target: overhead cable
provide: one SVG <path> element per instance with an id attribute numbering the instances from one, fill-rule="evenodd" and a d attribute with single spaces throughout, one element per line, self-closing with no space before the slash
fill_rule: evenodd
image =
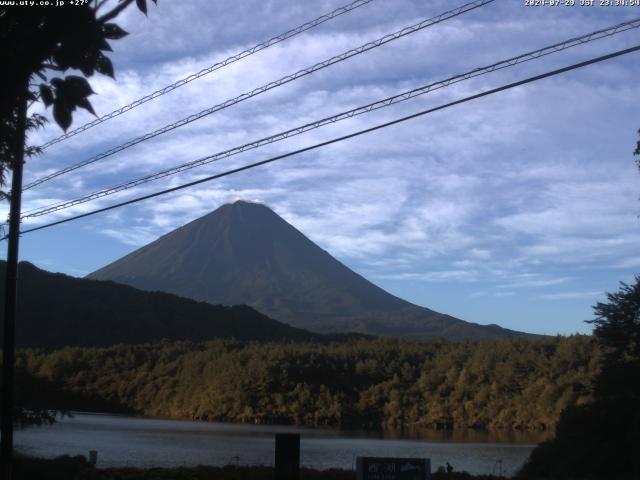
<path id="1" fill-rule="evenodd" d="M 183 184 L 105 207 L 21 231 L 22 234 L 33 232 L 101 213 L 188 188 L 200 184 L 248 170 L 277 161 L 343 141 L 385 128 L 438 111 L 510 89 L 574 70 L 590 65 L 640 50 L 640 44 L 632 47 L 565 67 L 527 78 L 454 101 L 362 130 L 277 156 Z M 2 240 L 7 239 L 6 235 Z"/>
<path id="2" fill-rule="evenodd" d="M 317 18 L 269 39 L 243 51 L 233 55 L 206 68 L 201 70 L 140 98 L 130 103 L 51 140 L 38 147 L 43 150 L 51 146 L 118 116 L 147 102 L 164 95 L 186 84 L 238 61 L 286 40 L 344 14 L 370 3 L 375 0 L 357 0 L 349 4 L 338 8 Z"/>
<path id="3" fill-rule="evenodd" d="M 136 187 L 155 180 L 179 173 L 279 141 L 295 136 L 314 129 L 396 104 L 410 99 L 451 85 L 472 78 L 529 61 L 579 45 L 617 34 L 631 29 L 640 27 L 640 18 L 612 26 L 504 60 L 438 81 L 331 116 L 327 117 L 226 150 L 148 175 L 113 186 L 90 193 L 74 199 L 58 202 L 45 206 L 26 211 L 22 215 L 22 219 L 37 217 L 44 215 Z"/>
<path id="4" fill-rule="evenodd" d="M 22 190 L 27 190 L 50 180 L 101 160 L 148 140 L 188 124 L 212 114 L 303 77 L 371 50 L 398 39 L 493 2 L 494 0 L 474 0 L 474 1 L 402 29 L 393 33 L 387 34 L 382 37 L 313 65 L 286 76 L 216 105 L 206 109 L 136 138 L 93 156 L 85 160 L 35 180 L 25 185 Z"/>

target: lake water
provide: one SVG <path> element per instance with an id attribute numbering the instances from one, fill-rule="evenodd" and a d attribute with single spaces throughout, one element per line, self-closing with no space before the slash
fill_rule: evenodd
<path id="1" fill-rule="evenodd" d="M 274 465 L 274 433 L 301 433 L 301 462 L 303 466 L 319 469 L 337 468 L 354 469 L 356 456 L 387 456 L 431 458 L 432 470 L 448 462 L 457 470 L 465 470 L 473 474 L 493 473 L 514 474 L 523 464 L 541 436 L 511 433 L 500 435 L 477 432 L 437 432 L 433 431 L 380 433 L 282 426 L 247 425 L 152 419 L 114 415 L 75 413 L 72 418 L 65 417 L 51 426 L 30 428 L 15 433 L 16 449 L 23 453 L 40 457 L 53 457 L 66 454 L 88 456 L 88 450 L 98 450 L 98 467 L 165 467 L 207 465 Z"/>

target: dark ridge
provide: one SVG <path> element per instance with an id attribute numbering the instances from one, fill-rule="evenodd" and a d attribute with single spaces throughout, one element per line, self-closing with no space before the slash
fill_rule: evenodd
<path id="1" fill-rule="evenodd" d="M 291 341 L 296 342 L 340 340 L 347 337 L 339 336 L 327 337 L 292 327 L 274 320 L 245 305 L 227 306 L 217 305 L 186 299 L 167 293 L 142 291 L 132 287 L 115 283 L 76 278 L 61 274 L 44 271 L 27 262 L 21 262 L 19 266 L 17 341 L 18 346 L 54 349 L 66 346 L 108 346 L 116 344 L 138 344 L 158 341 L 163 339 L 193 341 L 198 342 L 216 338 L 233 338 L 244 341 Z M 0 274 L 3 283 L 6 262 L 0 262 Z M 0 302 L 2 308 L 4 301 L 3 297 Z"/>

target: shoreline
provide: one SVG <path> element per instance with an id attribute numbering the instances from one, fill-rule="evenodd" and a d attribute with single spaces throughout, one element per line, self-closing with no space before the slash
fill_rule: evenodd
<path id="1" fill-rule="evenodd" d="M 236 427 L 249 429 L 254 428 L 258 431 L 269 430 L 298 431 L 302 434 L 306 432 L 312 433 L 326 432 L 332 436 L 348 438 L 362 438 L 417 441 L 428 441 L 451 440 L 457 443 L 478 443 L 513 444 L 534 446 L 553 438 L 553 432 L 536 430 L 498 429 L 459 428 L 449 429 L 440 429 L 424 427 L 386 428 L 373 428 L 350 426 L 339 427 L 322 425 L 290 424 L 280 423 L 260 423 L 194 419 L 175 417 L 152 416 L 139 413 L 121 413 L 74 410 L 69 411 L 58 420 L 70 415 L 109 417 L 109 416 L 141 420 L 156 421 L 182 422 L 198 425 L 222 426 L 226 428 Z M 480 440 L 481 437 L 488 437 L 487 441 Z"/>
<path id="2" fill-rule="evenodd" d="M 260 466 L 242 467 L 230 466 L 220 467 L 204 466 L 169 468 L 111 468 L 101 469 L 89 464 L 86 457 L 80 456 L 73 457 L 65 456 L 52 459 L 20 456 L 16 458 L 15 473 L 15 480 L 31 480 L 35 478 L 42 480 L 56 480 L 64 478 L 71 480 L 241 480 L 274 480 L 274 468 L 269 466 Z M 300 468 L 300 480 L 356 480 L 356 472 L 352 470 L 334 469 L 321 470 L 306 468 Z M 472 475 L 465 472 L 454 472 L 450 473 L 432 472 L 432 480 L 503 480 L 516 477 L 508 477 L 489 475 Z"/>

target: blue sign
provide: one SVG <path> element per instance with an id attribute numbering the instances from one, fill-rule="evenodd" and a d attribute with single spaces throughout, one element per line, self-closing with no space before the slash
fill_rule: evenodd
<path id="1" fill-rule="evenodd" d="M 392 458 L 370 457 L 357 457 L 356 461 L 357 471 L 356 480 L 431 480 L 431 472 L 430 459 L 408 458 Z"/>

